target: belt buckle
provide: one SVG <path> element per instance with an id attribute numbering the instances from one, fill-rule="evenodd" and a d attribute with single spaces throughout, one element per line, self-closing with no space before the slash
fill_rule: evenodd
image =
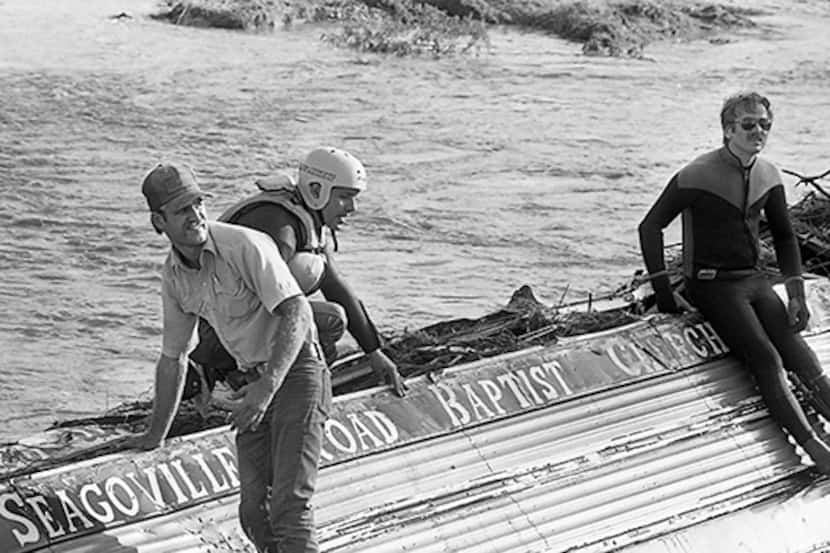
<path id="1" fill-rule="evenodd" d="M 709 268 L 705 268 L 697 270 L 697 279 L 702 280 L 714 280 L 717 275 L 717 269 Z"/>

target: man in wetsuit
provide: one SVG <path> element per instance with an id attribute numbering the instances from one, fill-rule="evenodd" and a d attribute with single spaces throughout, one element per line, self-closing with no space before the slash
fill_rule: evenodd
<path id="1" fill-rule="evenodd" d="M 403 396 L 407 388 L 393 361 L 383 352 L 378 334 L 362 303 L 338 271 L 333 256 L 337 248 L 336 233 L 356 207 L 356 196 L 366 188 L 366 172 L 362 163 L 349 153 L 336 148 L 326 147 L 313 150 L 300 165 L 296 185 L 288 175 L 279 175 L 257 181 L 258 193 L 237 203 L 220 216 L 219 220 L 259 230 L 271 236 L 304 293 L 309 296 L 319 290 L 328 301 L 311 301 L 312 307 L 322 346 L 330 362 L 336 355 L 336 342 L 343 334 L 346 327 L 364 352 L 380 382 L 386 381 L 399 396 Z M 208 326 L 202 323 L 200 330 L 200 345 L 191 357 L 201 366 L 221 366 L 227 371 L 228 357 Z"/>
<path id="2" fill-rule="evenodd" d="M 678 312 L 678 304 L 671 288 L 664 262 L 662 230 L 682 212 L 683 230 L 683 269 L 686 286 L 692 301 L 732 351 L 750 370 L 773 418 L 788 431 L 810 456 L 822 472 L 830 474 L 830 448 L 815 434 L 789 386 L 785 370 L 793 371 L 809 388 L 820 403 L 830 406 L 830 379 L 824 374 L 815 354 L 800 335 L 808 320 L 799 247 L 789 219 L 784 188 L 779 172 L 773 164 L 758 156 L 764 147 L 773 122 L 773 115 L 768 99 L 754 91 L 727 97 L 720 112 L 724 146 L 700 156 L 675 174 L 639 226 L 641 248 L 660 312 Z M 759 220 L 763 210 L 771 231 L 778 263 L 784 278 L 789 301 L 786 307 L 759 266 Z"/>

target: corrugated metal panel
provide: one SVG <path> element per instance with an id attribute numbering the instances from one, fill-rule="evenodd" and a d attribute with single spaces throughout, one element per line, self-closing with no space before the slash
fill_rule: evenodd
<path id="1" fill-rule="evenodd" d="M 736 512 L 743 527 L 728 526 L 737 537 L 758 534 L 762 520 L 745 515 L 771 498 L 790 497 L 804 481 L 797 474 L 805 468 L 781 431 L 770 421 L 747 376 L 733 361 L 721 360 L 469 429 L 324 468 L 316 498 L 323 550 L 335 552 L 499 553 L 579 551 L 609 551 L 638 543 L 641 551 L 711 551 L 728 549 L 684 549 L 699 522 L 731 520 L 720 515 Z M 55 552 L 162 551 L 244 551 L 236 521 L 236 497 L 218 501 L 53 547 Z M 824 334 L 809 339 L 825 364 L 830 362 L 830 335 Z M 670 531 L 682 542 L 676 546 L 644 546 Z M 810 525 L 811 546 L 830 536 L 830 524 L 817 529 Z M 782 551 L 770 540 L 754 544 L 748 551 Z"/>
<path id="2" fill-rule="evenodd" d="M 428 448 L 418 446 L 365 459 L 357 472 L 354 467 L 335 467 L 332 490 L 320 493 L 320 504 L 338 506 L 322 514 L 323 536 L 335 544 L 340 533 L 344 551 L 560 551 L 592 542 L 749 491 L 759 484 L 791 473 L 797 461 L 780 434 L 763 416 L 757 402 L 745 402 L 750 393 L 749 383 L 720 363 L 689 375 L 678 375 L 576 402 L 439 440 Z M 351 535 L 361 535 L 360 544 L 347 545 Z M 705 388 L 724 390 L 710 395 Z M 356 494 L 355 482 L 360 482 L 360 494 Z M 728 406 L 736 407 L 737 420 Z"/>

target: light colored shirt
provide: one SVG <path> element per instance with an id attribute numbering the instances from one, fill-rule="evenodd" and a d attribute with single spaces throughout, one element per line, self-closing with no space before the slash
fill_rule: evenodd
<path id="1" fill-rule="evenodd" d="M 215 330 L 220 341 L 243 370 L 267 361 L 271 356 L 272 338 L 281 319 L 274 311 L 279 304 L 291 297 L 303 295 L 272 239 L 264 233 L 239 226 L 218 222 L 208 222 L 208 238 L 200 254 L 199 269 L 188 267 L 175 250 L 171 249 L 162 270 L 163 336 L 162 354 L 175 358 L 192 350 L 198 342 L 197 329 L 198 316 L 205 318 Z M 316 330 L 312 327 L 309 332 L 316 335 Z"/>

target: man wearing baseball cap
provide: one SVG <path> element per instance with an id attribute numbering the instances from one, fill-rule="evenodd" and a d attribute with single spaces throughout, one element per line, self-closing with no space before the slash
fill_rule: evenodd
<path id="1" fill-rule="evenodd" d="M 310 499 L 315 487 L 322 443 L 323 425 L 331 406 L 331 382 L 318 341 L 309 303 L 269 236 L 248 228 L 207 220 L 204 198 L 211 196 L 201 190 L 192 171 L 182 164 L 159 164 L 145 176 L 141 189 L 150 210 L 153 228 L 167 237 L 172 245 L 162 269 L 163 335 L 161 355 L 157 363 L 153 412 L 147 432 L 135 441 L 135 447 L 151 449 L 162 445 L 178 408 L 188 364 L 188 354 L 196 346 L 198 318 L 206 319 L 245 375 L 246 384 L 233 394 L 238 402 L 231 415 L 232 424 L 238 431 L 236 439 L 240 481 L 240 520 L 243 530 L 259 551 L 287 553 L 318 552 Z"/>

